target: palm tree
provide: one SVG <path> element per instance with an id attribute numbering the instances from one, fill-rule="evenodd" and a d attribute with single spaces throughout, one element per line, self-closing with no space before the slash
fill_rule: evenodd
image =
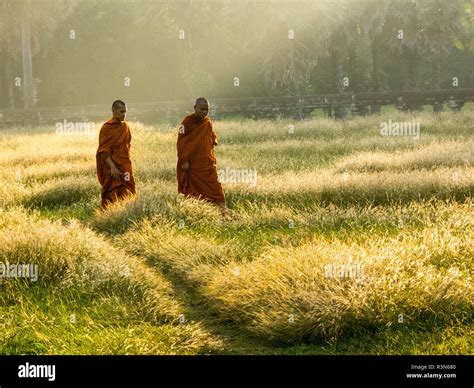
<path id="1" fill-rule="evenodd" d="M 6 107 L 11 109 L 15 107 L 14 92 L 14 66 L 16 61 L 18 61 L 21 53 L 19 42 L 20 42 L 21 36 L 19 29 L 15 27 L 17 20 L 16 15 L 20 14 L 22 3 L 5 0 L 0 0 L 0 50 L 1 54 L 0 59 L 2 63 L 3 72 L 0 75 L 3 81 L 2 86 L 5 90 L 6 101 L 4 103 Z"/>
<path id="2" fill-rule="evenodd" d="M 371 70 L 371 92 L 380 92 L 382 87 L 381 76 L 381 51 L 383 48 L 382 36 L 387 17 L 388 10 L 391 0 L 371 0 L 373 1 L 361 2 L 359 26 L 368 37 L 370 41 L 372 69 Z M 375 104 L 371 106 L 371 113 L 374 114 L 380 113 L 380 105 Z"/>
<path id="3" fill-rule="evenodd" d="M 225 20 L 229 29 L 244 25 L 246 30 L 240 38 L 241 49 L 249 48 L 257 54 L 260 67 L 260 74 L 263 78 L 266 85 L 272 90 L 278 89 L 296 93 L 307 85 L 310 72 L 314 67 L 327 39 L 330 35 L 332 25 L 341 19 L 342 11 L 346 1 L 336 2 L 328 0 L 277 3 L 273 2 L 264 4 L 260 1 L 252 0 L 242 0 L 238 2 L 226 0 L 218 16 Z"/>
<path id="4" fill-rule="evenodd" d="M 24 104 L 25 109 L 31 108 L 34 104 L 33 73 L 31 42 L 30 19 L 30 0 L 23 0 L 23 8 L 21 14 L 21 41 L 22 53 L 23 75 Z"/>
<path id="5" fill-rule="evenodd" d="M 420 86 L 419 70 L 423 59 L 431 61 L 439 80 L 439 59 L 441 54 L 446 52 L 453 44 L 459 29 L 459 18 L 463 5 L 463 0 L 453 0 L 448 2 L 441 0 L 393 0 L 390 5 L 389 10 L 392 16 L 391 20 L 386 25 L 385 43 L 393 54 L 400 55 L 407 60 L 409 88 L 416 89 Z M 397 35 L 398 31 L 402 31 L 403 37 L 401 40 Z"/>
<path id="6" fill-rule="evenodd" d="M 463 51 L 468 52 L 474 49 L 474 5 L 471 1 L 471 3 L 466 3 L 464 11 L 461 15 L 460 20 L 460 27 L 457 35 L 455 44 L 457 48 Z"/>
<path id="7" fill-rule="evenodd" d="M 145 23 L 156 25 L 166 24 L 170 33 L 165 39 L 176 40 L 179 36 L 177 55 L 177 66 L 186 86 L 186 95 L 191 97 L 213 89 L 216 85 L 215 67 L 210 66 L 209 58 L 213 56 L 216 49 L 221 53 L 223 49 L 232 44 L 232 35 L 224 28 L 225 24 L 216 15 L 220 9 L 220 2 L 207 2 L 192 0 L 178 1 L 168 0 L 163 2 L 146 4 L 138 10 L 141 15 L 137 22 L 138 25 Z M 219 64 L 224 66 L 232 64 L 227 62 Z M 156 47 L 160 47 L 158 41 Z M 227 56 L 223 55 L 226 61 Z"/>
<path id="8" fill-rule="evenodd" d="M 0 0 L 0 9 L 2 10 L 0 18 L 0 46 L 5 57 L 6 69 L 4 76 L 6 84 L 11 86 L 10 75 L 11 63 L 21 55 L 21 60 L 23 72 L 22 88 L 25 110 L 35 105 L 35 92 L 33 84 L 33 57 L 40 49 L 40 42 L 46 43 L 52 36 L 57 27 L 58 22 L 68 16 L 76 5 L 79 0 L 45 0 L 34 2 L 27 0 Z M 13 107 L 12 90 L 8 85 L 7 89 L 9 96 L 8 106 Z"/>

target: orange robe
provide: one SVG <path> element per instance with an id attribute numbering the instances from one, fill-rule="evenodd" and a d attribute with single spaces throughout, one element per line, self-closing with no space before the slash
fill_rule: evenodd
<path id="1" fill-rule="evenodd" d="M 217 137 L 213 129 L 211 120 L 207 117 L 203 119 L 193 113 L 184 118 L 180 127 L 177 143 L 177 153 L 178 157 L 177 170 L 178 192 L 190 196 L 214 202 L 224 202 L 225 198 L 223 190 L 218 178 L 214 148 L 217 144 Z M 189 170 L 183 170 L 180 166 L 187 161 L 189 162 Z"/>
<path id="2" fill-rule="evenodd" d="M 113 118 L 103 124 L 100 131 L 99 138 L 99 145 L 96 155 L 97 173 L 98 179 L 102 187 L 101 196 L 101 208 L 105 209 L 108 204 L 136 193 L 131 161 L 130 157 L 131 133 L 127 123 Z M 105 160 L 109 155 L 113 162 L 123 175 L 117 179 L 112 178 L 110 169 Z"/>

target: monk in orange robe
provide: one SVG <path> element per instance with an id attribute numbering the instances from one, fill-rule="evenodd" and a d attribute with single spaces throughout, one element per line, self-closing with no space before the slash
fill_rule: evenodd
<path id="1" fill-rule="evenodd" d="M 99 144 L 96 155 L 97 173 L 98 179 L 102 187 L 101 196 L 101 209 L 105 210 L 108 205 L 117 201 L 135 194 L 135 184 L 130 156 L 131 138 L 131 132 L 129 126 L 125 121 L 126 105 L 123 101 L 119 100 L 113 102 L 112 109 L 113 117 L 102 125 L 99 136 Z"/>
<path id="2" fill-rule="evenodd" d="M 228 212 L 224 193 L 218 178 L 214 148 L 218 144 L 217 140 L 217 136 L 213 129 L 212 122 L 207 116 L 209 109 L 209 103 L 206 99 L 201 97 L 196 100 L 194 107 L 194 113 L 184 118 L 179 129 L 177 144 L 177 155 L 178 157 L 177 168 L 178 192 L 188 196 L 197 198 L 216 203 L 220 206 L 222 215 L 224 217 L 228 216 Z"/>

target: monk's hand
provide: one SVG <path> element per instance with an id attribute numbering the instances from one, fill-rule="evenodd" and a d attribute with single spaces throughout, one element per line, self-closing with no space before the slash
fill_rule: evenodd
<path id="1" fill-rule="evenodd" d="M 111 167 L 111 175 L 114 179 L 118 179 L 122 175 L 119 169 L 115 166 Z"/>
<path id="2" fill-rule="evenodd" d="M 187 160 L 185 163 L 181 164 L 181 168 L 184 170 L 190 169 L 189 168 L 189 163 Z"/>

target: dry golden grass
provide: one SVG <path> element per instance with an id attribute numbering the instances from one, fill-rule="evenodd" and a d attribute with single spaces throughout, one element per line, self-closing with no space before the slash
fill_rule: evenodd
<path id="1" fill-rule="evenodd" d="M 37 285 L 22 281 L 4 281 L 0 308 L 7 334 L 0 342 L 0 352 L 16 353 L 95 353 L 189 354 L 224 351 L 226 340 L 210 332 L 213 325 L 230 332 L 247 344 L 249 334 L 268 344 L 271 353 L 275 343 L 307 344 L 338 340 L 357 352 L 374 332 L 385 334 L 384 344 L 373 345 L 378 353 L 395 353 L 399 351 L 472 352 L 467 333 L 472 332 L 474 256 L 472 194 L 474 185 L 472 111 L 457 115 L 419 115 L 414 118 L 399 113 L 340 122 L 324 119 L 295 122 L 291 120 L 215 122 L 220 142 L 216 150 L 219 168 L 257 170 L 257 185 L 223 183 L 233 219 L 222 223 L 216 206 L 179 197 L 176 192 L 176 126 L 149 126 L 132 122 L 132 155 L 139 196 L 111 207 L 107 212 L 99 212 L 99 187 L 95 173 L 96 140 L 83 136 L 58 136 L 52 127 L 13 129 L 3 132 L 0 141 L 0 257 L 5 260 L 38 264 L 41 275 Z M 379 136 L 381 121 L 420 121 L 421 138 Z M 57 324 L 54 313 L 66 321 L 72 306 L 78 305 L 82 325 Z M 434 332 L 431 344 L 412 343 L 423 327 Z M 180 324 L 179 318 L 182 313 L 201 316 L 197 321 Z M 18 327 L 29 333 L 24 341 L 17 338 Z"/>
<path id="2" fill-rule="evenodd" d="M 471 318 L 474 305 L 474 291 L 472 279 L 474 249 L 473 232 L 474 214 L 470 203 L 437 203 L 426 206 L 414 204 L 408 209 L 401 209 L 408 217 L 413 212 L 423 224 L 422 228 L 415 228 L 399 223 L 399 232 L 394 236 L 386 236 L 368 232 L 358 234 L 350 241 L 342 241 L 335 237 L 315 238 L 311 241 L 294 247 L 267 247 L 262 254 L 243 262 L 235 260 L 239 250 L 232 240 L 220 244 L 214 239 L 197 238 L 182 232 L 174 225 L 164 225 L 161 219 L 154 224 L 147 221 L 121 238 L 121 245 L 127 250 L 150 258 L 162 268 L 169 269 L 197 288 L 222 315 L 223 319 L 229 319 L 240 323 L 247 329 L 266 338 L 286 342 L 299 341 L 313 337 L 334 338 L 349 329 L 364 327 L 396 325 L 401 313 L 405 323 L 434 319 L 439 322 L 462 321 Z M 359 277 L 354 268 L 350 276 L 326 277 L 325 265 L 349 265 L 362 267 L 364 277 Z M 355 221 L 359 215 L 353 208 L 352 216 Z M 392 221 L 404 220 L 393 216 L 398 212 L 392 212 Z M 288 322 L 291 316 L 295 322 Z"/>
<path id="3" fill-rule="evenodd" d="M 29 215 L 19 208 L 8 211 L 0 210 L 0 256 L 4 263 L 27 263 L 38 266 L 38 279 L 37 284 L 19 279 L 3 280 L 4 293 L 2 297 L 14 299 L 22 286 L 54 287 L 59 289 L 78 288 L 93 292 L 107 290 L 129 300 L 128 303 L 134 304 L 138 314 L 144 318 L 148 317 L 156 322 L 177 320 L 179 308 L 171 298 L 169 285 L 165 279 L 154 272 L 140 259 L 126 255 L 120 252 L 103 239 L 74 220 L 66 222 L 44 220 L 35 215 Z"/>

